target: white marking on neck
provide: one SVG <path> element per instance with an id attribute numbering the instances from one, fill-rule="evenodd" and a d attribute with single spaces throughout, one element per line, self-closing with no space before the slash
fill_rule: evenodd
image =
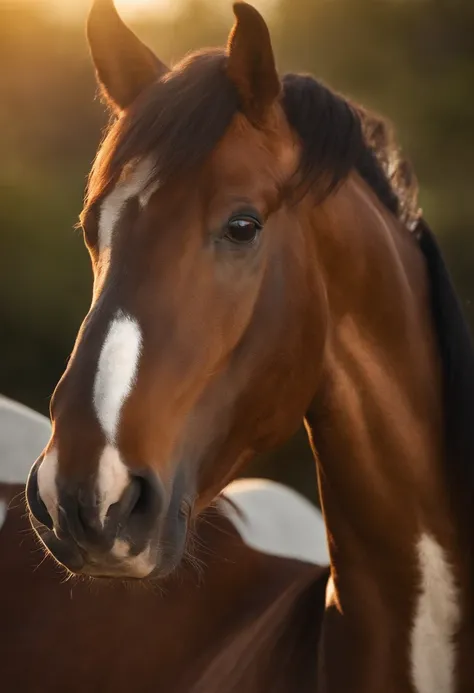
<path id="1" fill-rule="evenodd" d="M 413 680 L 417 693 L 455 693 L 455 670 L 456 656 L 454 640 L 460 621 L 459 596 L 452 570 L 446 558 L 443 548 L 429 535 L 424 532 L 417 543 L 417 553 L 421 579 L 420 590 L 415 613 L 415 618 L 411 636 L 411 660 Z"/>
<path id="2" fill-rule="evenodd" d="M 58 524 L 58 492 L 56 482 L 58 463 L 58 457 L 56 449 L 52 448 L 44 457 L 39 467 L 37 476 L 38 488 L 38 492 L 50 515 L 54 523 Z"/>
<path id="3" fill-rule="evenodd" d="M 113 232 L 127 202 L 132 198 L 138 196 L 141 208 L 146 205 L 157 186 L 153 185 L 148 190 L 148 184 L 153 168 L 152 163 L 148 160 L 144 160 L 137 165 L 131 174 L 129 174 L 126 179 L 118 183 L 110 194 L 105 199 L 102 204 L 99 222 L 99 230 L 98 234 L 100 251 L 110 247 L 112 240 Z"/>
<path id="4" fill-rule="evenodd" d="M 324 565 L 329 563 L 325 525 L 321 513 L 308 501 L 293 489 L 269 480 L 259 479 L 242 479 L 233 482 L 224 489 L 223 495 L 231 500 L 240 512 L 236 511 L 231 504 L 221 501 L 220 508 L 232 523 L 245 543 L 252 548 L 263 553 Z"/>
<path id="5" fill-rule="evenodd" d="M 98 420 L 106 436 L 109 443 L 113 444 L 116 437 L 119 419 L 122 407 L 128 396 L 135 381 L 141 350 L 142 339 L 141 332 L 137 321 L 119 311 L 111 323 L 100 354 L 97 373 L 95 378 L 93 394 L 93 403 Z"/>
<path id="6" fill-rule="evenodd" d="M 118 450 L 113 445 L 106 445 L 99 461 L 97 487 L 98 485 L 99 509 L 99 516 L 103 525 L 107 512 L 111 505 L 118 502 L 130 482 L 130 478 L 128 470 L 121 460 Z"/>

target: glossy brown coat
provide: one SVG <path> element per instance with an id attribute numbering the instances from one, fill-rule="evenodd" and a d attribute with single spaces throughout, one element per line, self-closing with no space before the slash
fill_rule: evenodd
<path id="1" fill-rule="evenodd" d="M 164 76 L 150 82 L 111 129 L 94 167 L 82 220 L 95 271 L 94 302 L 53 402 L 54 444 L 59 450 L 59 475 L 75 494 L 76 483 L 93 477 L 104 439 L 91 405 L 92 370 L 109 320 L 119 307 L 134 315 L 143 328 L 144 341 L 139 373 L 121 413 L 118 446 L 130 470 L 145 466 L 161 479 L 169 496 L 179 482 L 197 515 L 255 452 L 265 451 L 287 439 L 304 417 L 315 449 L 323 508 L 330 540 L 332 574 L 318 652 L 318 690 L 327 693 L 402 693 L 415 690 L 412 632 L 422 575 L 416 544 L 422 536 L 433 536 L 457 587 L 454 600 L 460 623 L 437 622 L 436 638 L 454 652 L 452 693 L 471 691 L 474 674 L 469 656 L 474 638 L 471 541 L 474 443 L 474 360 L 471 340 L 439 250 L 418 208 L 416 184 L 382 120 L 338 96 L 310 77 L 284 76 L 279 94 L 270 40 L 257 11 L 239 4 L 228 52 L 207 51 L 190 57 Z M 142 208 L 138 198 L 129 201 L 115 226 L 110 259 L 99 250 L 100 208 L 118 183 L 130 179 L 137 161 L 151 161 L 153 193 Z M 243 218 L 242 202 L 264 227 L 254 244 L 230 246 L 229 235 L 236 214 Z M 97 33 L 92 55 L 103 49 L 105 33 Z M 102 85 L 114 102 L 114 81 Z"/>

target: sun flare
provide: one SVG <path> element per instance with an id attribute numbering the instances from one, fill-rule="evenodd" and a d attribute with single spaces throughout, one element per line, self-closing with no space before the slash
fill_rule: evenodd
<path id="1" fill-rule="evenodd" d="M 177 4 L 177 0 L 115 0 L 115 4 L 120 13 L 124 15 L 129 15 L 138 14 L 141 12 L 146 12 L 150 13 L 154 11 L 161 13 L 167 13 Z"/>

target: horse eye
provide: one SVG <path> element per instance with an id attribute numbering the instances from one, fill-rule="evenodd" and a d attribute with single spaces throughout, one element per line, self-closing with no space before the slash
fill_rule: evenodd
<path id="1" fill-rule="evenodd" d="M 262 228 L 262 224 L 257 220 L 251 217 L 236 217 L 229 220 L 225 230 L 225 238 L 236 244 L 250 244 L 254 242 Z"/>

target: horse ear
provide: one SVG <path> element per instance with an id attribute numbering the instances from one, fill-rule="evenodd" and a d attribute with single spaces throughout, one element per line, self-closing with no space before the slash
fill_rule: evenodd
<path id="1" fill-rule="evenodd" d="M 244 2 L 238 2 L 232 5 L 236 19 L 234 26 L 229 36 L 227 49 L 228 55 L 228 75 L 236 87 L 240 98 L 241 107 L 244 113 L 253 123 L 258 125 L 263 121 L 268 110 L 280 94 L 281 86 L 276 67 L 269 31 L 264 19 L 255 8 Z"/>
<path id="2" fill-rule="evenodd" d="M 138 38 L 122 21 L 115 7 L 113 0 L 94 0 L 87 22 L 87 35 L 98 81 L 108 101 L 116 111 L 121 111 L 129 107 L 142 91 L 168 71 L 167 67 Z"/>

